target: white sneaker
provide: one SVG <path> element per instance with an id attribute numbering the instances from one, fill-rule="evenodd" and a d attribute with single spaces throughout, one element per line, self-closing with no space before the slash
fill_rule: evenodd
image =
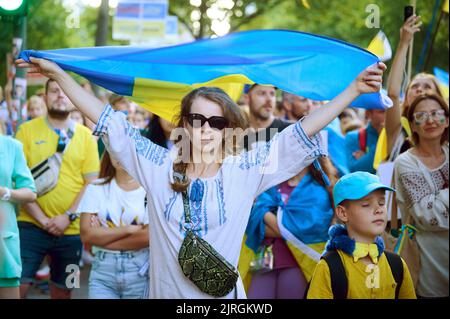
<path id="1" fill-rule="evenodd" d="M 50 273 L 50 269 L 49 265 L 45 265 L 45 266 L 38 270 L 35 276 L 37 278 L 35 279 L 42 280 L 48 278 L 49 278 Z"/>

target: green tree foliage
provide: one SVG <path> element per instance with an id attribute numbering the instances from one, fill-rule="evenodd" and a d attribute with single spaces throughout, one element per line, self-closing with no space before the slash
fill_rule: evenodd
<path id="1" fill-rule="evenodd" d="M 229 32 L 253 29 L 290 29 L 333 37 L 366 48 L 379 29 L 366 27 L 366 20 L 371 13 L 365 10 L 369 4 L 376 4 L 380 10 L 380 27 L 386 34 L 394 51 L 399 41 L 399 32 L 403 19 L 403 6 L 409 4 L 410 0 L 308 0 L 309 10 L 301 0 L 227 0 L 221 10 L 221 19 L 229 22 Z M 87 7 L 80 12 L 80 28 L 67 28 L 65 21 L 71 13 L 63 5 L 62 0 L 31 0 L 28 18 L 28 47 L 39 50 L 72 47 L 91 46 L 95 44 L 96 21 L 99 9 Z M 197 39 L 214 35 L 212 13 L 208 10 L 217 0 L 169 0 L 169 14 L 178 16 L 180 22 Z M 449 60 L 448 56 L 449 48 L 448 14 L 444 14 L 435 40 L 433 51 L 427 70 L 430 73 L 435 65 L 448 71 Z M 417 0 L 417 10 L 424 24 L 420 33 L 415 38 L 414 47 L 413 70 L 417 64 L 428 26 L 431 22 L 434 0 Z M 5 54 L 11 50 L 11 42 L 13 31 L 13 24 L 0 18 L 0 86 L 5 84 Z M 110 14 L 109 33 L 107 44 L 127 44 L 127 42 L 113 41 L 111 35 L 113 10 Z"/>
<path id="2" fill-rule="evenodd" d="M 29 11 L 27 19 L 27 48 L 31 48 L 37 50 L 46 50 L 71 47 L 87 47 L 95 45 L 95 36 L 97 25 L 96 21 L 98 13 L 98 9 L 90 7 L 81 7 L 79 13 L 79 27 L 68 27 L 66 21 L 75 11 L 69 7 L 65 7 L 62 0 L 29 0 Z M 4 85 L 6 81 L 6 53 L 11 52 L 12 41 L 15 23 L 9 19 L 0 19 L 0 85 Z M 120 44 L 123 42 L 113 41 L 111 37 L 111 22 L 109 25 L 109 39 L 108 44 Z"/>
<path id="3" fill-rule="evenodd" d="M 399 37 L 399 30 L 403 22 L 403 7 L 410 1 L 370 0 L 341 0 L 337 1 L 317 0 L 309 0 L 311 9 L 306 9 L 294 1 L 284 1 L 268 14 L 260 16 L 240 28 L 243 29 L 253 29 L 260 25 L 266 28 L 279 28 L 296 30 L 333 37 L 366 48 L 372 39 L 378 32 L 379 28 L 367 28 L 366 21 L 370 14 L 366 9 L 369 4 L 376 4 L 380 10 L 380 28 L 386 34 L 394 51 L 398 45 Z M 436 38 L 431 59 L 427 71 L 431 71 L 432 67 L 436 66 L 448 70 L 449 60 L 448 56 L 449 50 L 448 15 L 443 15 Z M 419 57 L 425 38 L 427 29 L 431 21 L 434 1 L 417 0 L 417 13 L 422 16 L 423 26 L 420 33 L 415 37 L 414 46 L 413 66 L 418 63 Z"/>

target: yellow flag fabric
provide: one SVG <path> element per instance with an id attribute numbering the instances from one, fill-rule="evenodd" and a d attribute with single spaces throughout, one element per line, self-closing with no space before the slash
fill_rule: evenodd
<path id="1" fill-rule="evenodd" d="M 387 160 L 389 155 L 388 152 L 387 142 L 387 138 L 385 128 L 383 128 L 379 135 L 378 139 L 375 153 L 373 166 L 375 170 L 377 170 L 380 163 Z M 411 136 L 411 131 L 408 120 L 404 117 L 401 117 L 401 124 L 402 126 L 405 130 L 408 136 Z"/>
<path id="2" fill-rule="evenodd" d="M 368 47 L 367 50 L 371 52 L 381 59 L 381 61 L 385 61 L 390 59 L 392 56 L 392 50 L 389 42 L 385 34 L 380 30 L 371 42 Z"/>
<path id="3" fill-rule="evenodd" d="M 244 287 L 247 293 L 251 283 L 252 275 L 250 271 L 250 265 L 251 261 L 255 258 L 255 253 L 245 244 L 248 236 L 245 236 L 243 240 L 241 252 L 239 261 L 238 266 L 238 270 L 242 278 Z M 293 244 L 287 241 L 287 245 L 298 264 L 305 277 L 308 282 L 310 281 L 314 272 L 316 266 L 318 262 L 314 260 L 312 260 L 309 256 L 305 254 Z M 324 251 L 326 242 L 321 243 L 311 244 L 307 245 L 315 251 L 320 254 Z"/>
<path id="4" fill-rule="evenodd" d="M 141 106 L 149 110 L 153 113 L 169 121 L 174 122 L 176 116 L 179 112 L 182 98 L 193 89 L 203 86 L 214 86 L 223 89 L 235 102 L 239 99 L 242 93 L 245 84 L 251 84 L 255 83 L 243 75 L 229 75 L 214 79 L 204 83 L 196 83 L 191 85 L 187 84 L 163 81 L 141 78 L 136 78 L 134 87 L 133 94 L 130 98 Z"/>
<path id="5" fill-rule="evenodd" d="M 448 14 L 449 12 L 449 0 L 446 0 L 443 5 L 442 10 Z"/>

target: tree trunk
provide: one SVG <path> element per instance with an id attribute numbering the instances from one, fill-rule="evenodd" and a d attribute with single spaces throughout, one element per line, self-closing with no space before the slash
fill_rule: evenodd
<path id="1" fill-rule="evenodd" d="M 109 7 L 109 1 L 107 0 L 102 0 L 101 5 L 99 8 L 97 20 L 97 26 L 95 42 L 95 46 L 103 46 L 107 44 L 108 34 L 108 25 L 109 19 L 108 15 Z"/>
<path id="2" fill-rule="evenodd" d="M 97 19 L 97 28 L 95 38 L 95 46 L 104 46 L 107 44 L 108 36 L 109 8 L 109 0 L 102 0 L 101 5 L 99 8 Z M 91 82 L 91 86 L 96 96 L 99 96 L 99 87 Z"/>
<path id="3" fill-rule="evenodd" d="M 199 8 L 200 12 L 200 18 L 199 23 L 200 21 L 200 26 L 198 34 L 196 37 L 196 39 L 201 39 L 204 37 L 205 33 L 206 22 L 207 24 L 209 20 L 210 21 L 208 18 L 205 18 L 206 12 L 208 8 L 206 1 L 207 0 L 203 0 Z"/>

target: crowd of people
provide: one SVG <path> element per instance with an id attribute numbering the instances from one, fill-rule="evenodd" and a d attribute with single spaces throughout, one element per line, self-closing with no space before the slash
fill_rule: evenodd
<path id="1" fill-rule="evenodd" d="M 388 77 L 386 90 L 394 105 L 386 110 L 365 110 L 347 107 L 359 94 L 379 92 L 386 67 L 381 62 L 366 69 L 336 98 L 326 102 L 282 92 L 273 86 L 256 84 L 245 86 L 241 99 L 236 103 L 221 89 L 209 87 L 198 88 L 186 95 L 181 103 L 179 116 L 170 121 L 141 108 L 126 97 L 114 94 L 95 96 L 88 85 L 81 86 L 56 64 L 44 59 L 31 58 L 31 63 L 17 60 L 18 67 L 25 67 L 49 77 L 41 94 L 31 96 L 23 110 L 14 110 L 10 103 L 11 87 L 0 91 L 0 298 L 25 298 L 42 265 L 49 265 L 50 298 L 70 298 L 74 288 L 68 284 L 70 265 L 79 265 L 83 255 L 92 256 L 89 280 L 89 298 L 244 298 L 267 299 L 448 298 L 449 240 L 448 217 L 449 204 L 448 99 L 443 96 L 433 75 L 421 72 L 411 79 L 402 97 L 401 92 L 408 47 L 420 25 L 420 18 L 414 15 L 401 28 L 401 37 Z M 420 257 L 420 268 L 412 270 L 403 259 L 386 250 L 381 235 L 391 227 L 388 194 L 394 191 L 399 208 L 401 224 L 413 224 Z M 239 144 L 227 129 L 244 129 L 243 148 L 224 146 Z M 392 181 L 391 186 L 381 182 L 382 168 L 385 163 L 392 163 L 393 170 L 386 173 Z M 215 274 L 222 271 L 229 273 L 221 283 Z"/>

